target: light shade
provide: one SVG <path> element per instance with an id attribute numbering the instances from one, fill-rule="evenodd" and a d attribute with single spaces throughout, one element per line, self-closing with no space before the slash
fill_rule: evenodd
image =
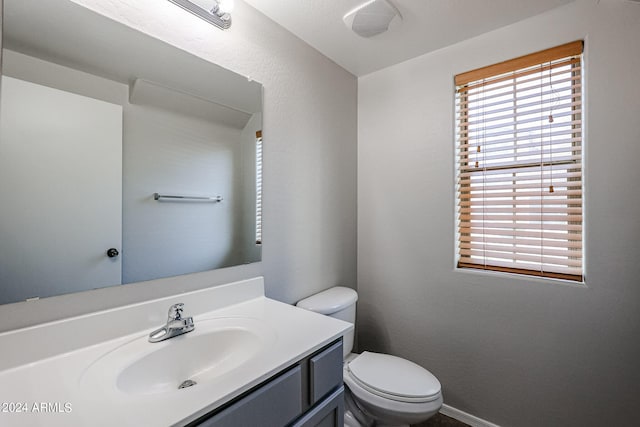
<path id="1" fill-rule="evenodd" d="M 394 19 L 401 20 L 402 16 L 395 6 L 386 0 L 371 0 L 354 9 L 345 15 L 343 19 L 348 28 L 352 29 L 355 33 L 363 37 L 371 37 L 384 32 L 388 30 L 389 26 Z"/>
<path id="2" fill-rule="evenodd" d="M 229 14 L 233 11 L 234 5 L 234 0 L 220 0 L 218 1 L 217 2 L 218 14 Z"/>

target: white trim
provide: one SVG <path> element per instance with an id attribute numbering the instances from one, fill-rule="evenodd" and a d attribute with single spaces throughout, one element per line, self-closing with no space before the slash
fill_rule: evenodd
<path id="1" fill-rule="evenodd" d="M 498 425 L 485 420 L 457 409 L 445 404 L 443 404 L 439 412 L 445 415 L 467 424 L 473 427 L 500 427 Z"/>

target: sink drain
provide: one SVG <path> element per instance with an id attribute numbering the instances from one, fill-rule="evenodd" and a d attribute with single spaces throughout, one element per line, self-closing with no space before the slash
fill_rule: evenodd
<path id="1" fill-rule="evenodd" d="M 195 381 L 188 379 L 190 380 L 186 380 L 181 383 L 178 388 L 181 389 L 191 387 L 197 384 Z"/>

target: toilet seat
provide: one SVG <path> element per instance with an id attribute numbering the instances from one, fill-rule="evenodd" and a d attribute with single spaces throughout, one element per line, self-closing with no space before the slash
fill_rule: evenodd
<path id="1" fill-rule="evenodd" d="M 441 386 L 437 378 L 424 368 L 410 361 L 392 355 L 364 352 L 346 364 L 345 374 L 354 382 L 363 389 L 375 395 L 398 402 L 415 403 L 423 403 L 432 401 L 440 398 Z"/>
<path id="2" fill-rule="evenodd" d="M 401 358 L 384 354 L 365 352 L 360 355 L 351 353 L 345 360 L 343 371 L 344 382 L 348 393 L 352 394 L 356 404 L 356 408 L 351 408 L 347 404 L 347 410 L 354 412 L 362 411 L 367 416 L 381 424 L 390 425 L 400 425 L 415 424 L 425 420 L 437 412 L 443 404 L 439 381 L 427 370 L 413 363 Z"/>

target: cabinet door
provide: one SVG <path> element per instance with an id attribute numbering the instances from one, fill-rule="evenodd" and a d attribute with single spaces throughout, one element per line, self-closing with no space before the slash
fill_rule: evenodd
<path id="1" fill-rule="evenodd" d="M 314 407 L 302 417 L 291 425 L 291 427 L 343 427 L 344 423 L 344 386 L 341 386 L 332 393 L 324 400 Z"/>
<path id="2" fill-rule="evenodd" d="M 312 406 L 319 401 L 332 390 L 343 383 L 343 350 L 342 341 L 339 341 L 315 355 L 309 359 L 310 379 L 310 402 Z"/>
<path id="3" fill-rule="evenodd" d="M 301 397 L 301 390 L 302 384 L 300 367 L 296 366 L 238 401 L 210 418 L 199 423 L 197 427 L 282 427 L 298 416 L 302 412 Z"/>

